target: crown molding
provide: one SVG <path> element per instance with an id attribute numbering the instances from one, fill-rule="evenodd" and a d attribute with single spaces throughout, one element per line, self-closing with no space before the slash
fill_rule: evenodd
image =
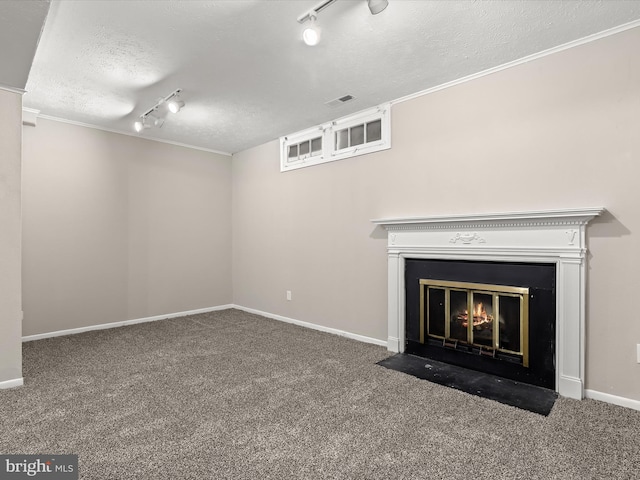
<path id="1" fill-rule="evenodd" d="M 634 20 L 634 21 L 609 29 L 554 47 L 521 58 L 510 62 L 445 83 L 411 94 L 401 97 L 390 102 L 393 105 L 407 101 L 461 84 L 514 67 L 557 53 L 626 31 L 640 26 L 640 20 Z"/>
<path id="2" fill-rule="evenodd" d="M 9 85 L 0 84 L 0 90 L 2 90 L 22 95 L 27 92 L 26 91 L 26 90 L 19 88 L 8 86 Z"/>

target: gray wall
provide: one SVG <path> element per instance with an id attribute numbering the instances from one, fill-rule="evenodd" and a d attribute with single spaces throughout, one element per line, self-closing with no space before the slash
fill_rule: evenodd
<path id="1" fill-rule="evenodd" d="M 40 119 L 36 128 L 24 126 L 24 216 L 23 295 L 25 312 L 23 336 L 217 306 L 231 303 L 231 157 L 68 124 Z"/>
<path id="2" fill-rule="evenodd" d="M 588 227 L 587 345 L 586 388 L 640 401 L 640 366 L 636 361 L 636 344 L 640 342 L 640 324 L 637 320 L 635 299 L 640 288 L 639 264 L 640 146 L 640 29 L 637 28 L 392 106 L 392 150 L 280 174 L 278 145 L 276 141 L 236 154 L 233 163 L 233 282 L 234 304 L 381 339 L 387 336 L 386 236 L 370 224 L 370 218 L 603 206 L 611 212 Z M 293 301 L 286 301 L 285 290 L 292 290 Z"/>
<path id="3" fill-rule="evenodd" d="M 20 379 L 22 375 L 21 340 L 22 311 L 21 302 L 21 134 L 22 98 L 20 94 L 0 89 L 0 266 L 0 382 Z"/>

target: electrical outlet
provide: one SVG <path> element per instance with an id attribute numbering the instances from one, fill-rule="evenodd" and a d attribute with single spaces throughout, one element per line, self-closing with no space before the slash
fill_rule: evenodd
<path id="1" fill-rule="evenodd" d="M 287 301 L 291 301 L 292 299 L 292 292 L 288 290 L 286 292 L 286 297 Z"/>

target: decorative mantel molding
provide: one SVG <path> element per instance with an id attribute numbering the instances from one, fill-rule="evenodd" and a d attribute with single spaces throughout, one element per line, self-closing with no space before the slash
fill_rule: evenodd
<path id="1" fill-rule="evenodd" d="M 388 350 L 396 352 L 404 351 L 405 338 L 404 271 L 406 258 L 478 260 L 544 263 L 555 263 L 557 291 L 556 314 L 557 323 L 556 334 L 556 390 L 563 396 L 581 399 L 584 394 L 585 299 L 586 267 L 586 227 L 588 222 L 606 210 L 601 207 L 556 210 L 420 217 L 391 218 L 372 220 L 374 224 L 384 227 L 388 232 Z"/>
<path id="2" fill-rule="evenodd" d="M 413 229 L 440 229 L 454 226 L 467 229 L 492 227 L 537 226 L 580 225 L 585 225 L 593 218 L 602 214 L 606 210 L 600 206 L 591 208 L 550 210 L 497 213 L 469 214 L 421 217 L 403 217 L 371 220 L 373 224 L 381 225 L 389 231 Z"/>

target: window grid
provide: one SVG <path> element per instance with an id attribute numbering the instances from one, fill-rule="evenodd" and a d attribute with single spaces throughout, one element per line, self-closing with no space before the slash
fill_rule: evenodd
<path id="1" fill-rule="evenodd" d="M 281 171 L 300 168 L 374 152 L 390 148 L 390 106 L 386 104 L 335 121 L 327 124 L 309 129 L 280 139 L 281 147 Z"/>

